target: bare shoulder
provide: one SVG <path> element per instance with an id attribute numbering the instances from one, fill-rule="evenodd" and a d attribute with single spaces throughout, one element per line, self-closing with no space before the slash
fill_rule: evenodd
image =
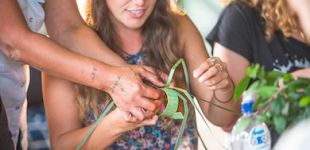
<path id="1" fill-rule="evenodd" d="M 188 15 L 184 14 L 177 14 L 177 31 L 178 37 L 180 41 L 180 44 L 184 45 L 187 40 L 188 42 L 189 38 L 195 38 L 193 39 L 200 38 L 201 38 L 201 36 L 198 30 Z"/>
<path id="2" fill-rule="evenodd" d="M 178 24 L 177 26 L 178 30 L 183 31 L 183 32 L 189 30 L 194 30 L 195 28 L 195 26 L 192 21 L 189 17 L 188 15 L 184 14 L 176 14 L 176 19 Z"/>

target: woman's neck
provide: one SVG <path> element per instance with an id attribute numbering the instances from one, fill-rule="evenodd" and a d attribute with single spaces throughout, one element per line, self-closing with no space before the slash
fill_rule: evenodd
<path id="1" fill-rule="evenodd" d="M 143 43 L 142 34 L 141 36 L 141 31 L 139 30 L 125 29 L 121 29 L 123 30 L 118 30 L 117 32 L 119 36 L 121 44 L 121 47 L 124 52 L 128 54 L 133 55 L 137 53 L 141 50 Z"/>

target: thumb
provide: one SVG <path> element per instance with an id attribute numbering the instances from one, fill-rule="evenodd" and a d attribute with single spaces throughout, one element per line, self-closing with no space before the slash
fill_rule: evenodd
<path id="1" fill-rule="evenodd" d="M 158 120 L 159 117 L 156 115 L 155 114 L 152 118 L 148 119 L 146 119 L 140 122 L 139 126 L 141 127 L 142 126 L 152 126 L 156 124 Z"/>

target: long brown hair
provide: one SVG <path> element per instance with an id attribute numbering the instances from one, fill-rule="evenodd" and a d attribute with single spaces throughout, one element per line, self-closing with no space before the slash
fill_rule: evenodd
<path id="1" fill-rule="evenodd" d="M 247 4 L 252 7 L 256 7 L 261 12 L 261 16 L 265 19 L 265 31 L 266 37 L 269 41 L 271 39 L 273 35 L 276 30 L 280 30 L 283 34 L 285 37 L 289 37 L 293 35 L 294 33 L 298 33 L 306 40 L 298 25 L 298 19 L 297 17 L 289 7 L 289 6 L 286 0 L 223 0 L 226 5 L 232 2 L 233 1 L 238 1 Z"/>
<path id="2" fill-rule="evenodd" d="M 142 27 L 143 45 L 141 50 L 143 55 L 142 59 L 144 64 L 148 66 L 151 66 L 161 71 L 168 73 L 172 66 L 180 57 L 181 53 L 179 47 L 178 38 L 176 34 L 177 16 L 183 13 L 176 7 L 174 0 L 157 0 L 153 11 Z M 122 50 L 119 44 L 119 38 L 117 34 L 110 18 L 111 14 L 105 0 L 88 0 L 88 5 L 86 11 L 86 21 L 89 26 L 93 28 L 100 37 L 110 49 L 119 54 L 120 54 Z M 80 85 L 76 85 L 77 93 L 77 100 L 78 102 L 80 115 L 82 119 L 85 119 L 86 112 L 93 111 L 98 116 L 98 110 L 97 106 L 98 102 L 98 99 L 105 98 L 109 98 L 108 94 L 97 90 Z M 181 77 L 179 74 L 178 76 L 180 79 Z"/>

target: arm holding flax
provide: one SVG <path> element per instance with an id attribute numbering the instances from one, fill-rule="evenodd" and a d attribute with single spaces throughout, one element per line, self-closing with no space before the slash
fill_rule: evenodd
<path id="1" fill-rule="evenodd" d="M 196 97 L 202 98 L 216 104 L 234 111 L 238 111 L 238 104 L 236 104 L 230 100 L 232 98 L 233 90 L 233 85 L 228 73 L 227 74 L 227 69 L 226 64 L 217 59 L 217 63 L 222 66 L 222 70 L 220 71 L 217 65 L 211 65 L 209 57 L 201 36 L 200 34 L 188 17 L 181 17 L 180 22 L 180 28 L 178 32 L 180 35 L 180 42 L 183 49 L 183 56 L 188 66 L 190 77 L 191 88 Z M 204 102 L 198 102 L 205 116 L 214 124 L 222 127 L 227 126 L 233 123 L 236 117 L 236 115 L 214 106 Z"/>
<path id="2" fill-rule="evenodd" d="M 141 112 L 141 107 L 152 112 L 156 109 L 155 105 L 151 101 L 159 98 L 159 93 L 153 88 L 149 87 L 142 82 L 142 78 L 149 80 L 158 86 L 163 86 L 152 68 L 140 65 L 129 65 L 120 57 L 106 46 L 95 32 L 89 27 L 85 23 L 79 13 L 76 2 L 75 0 L 70 0 L 66 1 L 60 0 L 54 0 L 52 1 L 47 1 L 45 6 L 46 14 L 46 22 L 47 30 L 51 38 L 74 51 L 78 53 L 95 59 L 114 66 L 120 66 L 115 74 L 114 78 L 107 78 L 107 82 L 109 86 L 105 91 L 111 95 L 116 104 L 122 111 L 125 115 L 127 120 L 130 118 L 136 120 L 143 120 L 144 118 L 149 116 Z M 130 117 L 132 113 L 135 118 Z M 124 113 L 129 112 L 131 113 Z"/>
<path id="3" fill-rule="evenodd" d="M 58 150 L 59 149 L 75 149 L 85 135 L 91 127 L 90 125 L 84 127 L 79 115 L 80 113 L 78 107 L 79 107 L 76 98 L 76 92 L 74 87 L 74 83 L 65 80 L 50 76 L 43 75 L 43 92 L 45 109 L 48 122 L 49 134 L 50 134 L 51 142 L 52 149 Z M 115 109 L 108 114 L 99 124 L 93 133 L 84 145 L 82 149 L 104 149 L 108 147 L 113 143 L 125 132 L 136 128 L 141 126 L 150 125 L 154 125 L 156 122 L 158 117 L 154 116 L 151 118 L 140 122 L 130 123 L 126 122 L 122 117 L 119 109 Z"/>

